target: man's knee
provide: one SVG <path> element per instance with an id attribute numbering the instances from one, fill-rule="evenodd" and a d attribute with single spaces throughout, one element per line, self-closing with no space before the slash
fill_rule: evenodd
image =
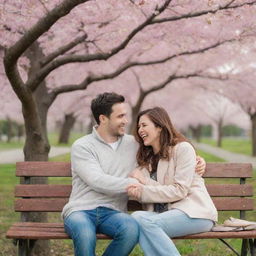
<path id="1" fill-rule="evenodd" d="M 64 226 L 66 231 L 72 239 L 74 239 L 92 241 L 92 242 L 96 240 L 96 234 L 95 227 L 91 220 L 84 214 L 77 212 L 76 212 L 64 220 Z"/>
<path id="2" fill-rule="evenodd" d="M 117 233 L 123 237 L 125 237 L 130 240 L 131 239 L 135 241 L 136 240 L 137 242 L 139 235 L 139 226 L 136 220 L 130 216 L 128 215 L 127 215 L 122 222 L 120 226 L 119 232 Z"/>

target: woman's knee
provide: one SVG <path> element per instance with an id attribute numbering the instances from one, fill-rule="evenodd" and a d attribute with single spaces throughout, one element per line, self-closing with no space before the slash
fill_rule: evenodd
<path id="1" fill-rule="evenodd" d="M 152 225 L 153 221 L 152 223 L 152 218 L 150 217 L 152 217 L 151 213 L 150 213 L 146 211 L 137 211 L 133 213 L 132 212 L 132 217 L 138 222 L 140 226 L 149 225 L 151 223 Z"/>
<path id="2" fill-rule="evenodd" d="M 145 215 L 145 211 L 136 211 L 131 214 L 131 215 L 136 221 L 140 222 L 141 219 L 145 217 L 146 213 Z"/>

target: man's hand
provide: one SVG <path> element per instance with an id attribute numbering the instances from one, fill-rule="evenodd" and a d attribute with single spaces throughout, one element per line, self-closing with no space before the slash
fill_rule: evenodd
<path id="1" fill-rule="evenodd" d="M 141 184 L 146 184 L 146 179 L 141 171 L 137 168 L 136 169 L 132 171 L 129 175 L 129 177 L 137 179 Z"/>
<path id="2" fill-rule="evenodd" d="M 203 158 L 199 156 L 197 156 L 196 159 L 197 163 L 196 168 L 195 170 L 198 175 L 203 176 L 204 172 L 205 174 L 206 163 L 204 159 L 205 158 Z"/>
<path id="3" fill-rule="evenodd" d="M 143 188 L 141 184 L 132 184 L 130 185 L 126 188 L 128 196 L 131 197 L 133 197 L 138 200 L 142 197 L 141 196 Z"/>

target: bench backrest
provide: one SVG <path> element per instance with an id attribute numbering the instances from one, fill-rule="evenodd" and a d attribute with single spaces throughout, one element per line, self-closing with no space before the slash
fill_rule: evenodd
<path id="1" fill-rule="evenodd" d="M 71 191 L 71 185 L 56 185 L 34 184 L 30 184 L 31 177 L 71 177 L 70 163 L 64 162 L 18 162 L 16 165 L 16 176 L 24 177 L 24 184 L 16 185 L 15 190 L 15 211 L 22 212 L 60 212 L 67 201 Z M 204 177 L 207 180 L 206 185 L 209 193 L 214 201 L 216 208 L 220 211 L 240 211 L 240 217 L 244 217 L 244 211 L 253 210 L 253 187 L 249 184 L 245 184 L 247 178 L 252 178 L 252 165 L 245 163 L 208 163 Z M 234 178 L 238 180 L 237 184 L 231 184 L 230 180 L 225 180 L 225 184 L 208 184 L 208 178 Z M 141 209 L 141 205 L 134 201 L 129 201 L 128 208 L 131 211 Z"/>

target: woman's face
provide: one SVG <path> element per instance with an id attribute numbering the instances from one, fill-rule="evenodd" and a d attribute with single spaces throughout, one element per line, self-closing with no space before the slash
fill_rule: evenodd
<path id="1" fill-rule="evenodd" d="M 160 127 L 156 127 L 154 123 L 150 120 L 148 116 L 145 114 L 140 117 L 138 125 L 138 133 L 139 135 L 142 139 L 145 146 L 152 146 L 155 153 L 159 151 L 160 147 L 160 135 L 161 129 Z"/>

